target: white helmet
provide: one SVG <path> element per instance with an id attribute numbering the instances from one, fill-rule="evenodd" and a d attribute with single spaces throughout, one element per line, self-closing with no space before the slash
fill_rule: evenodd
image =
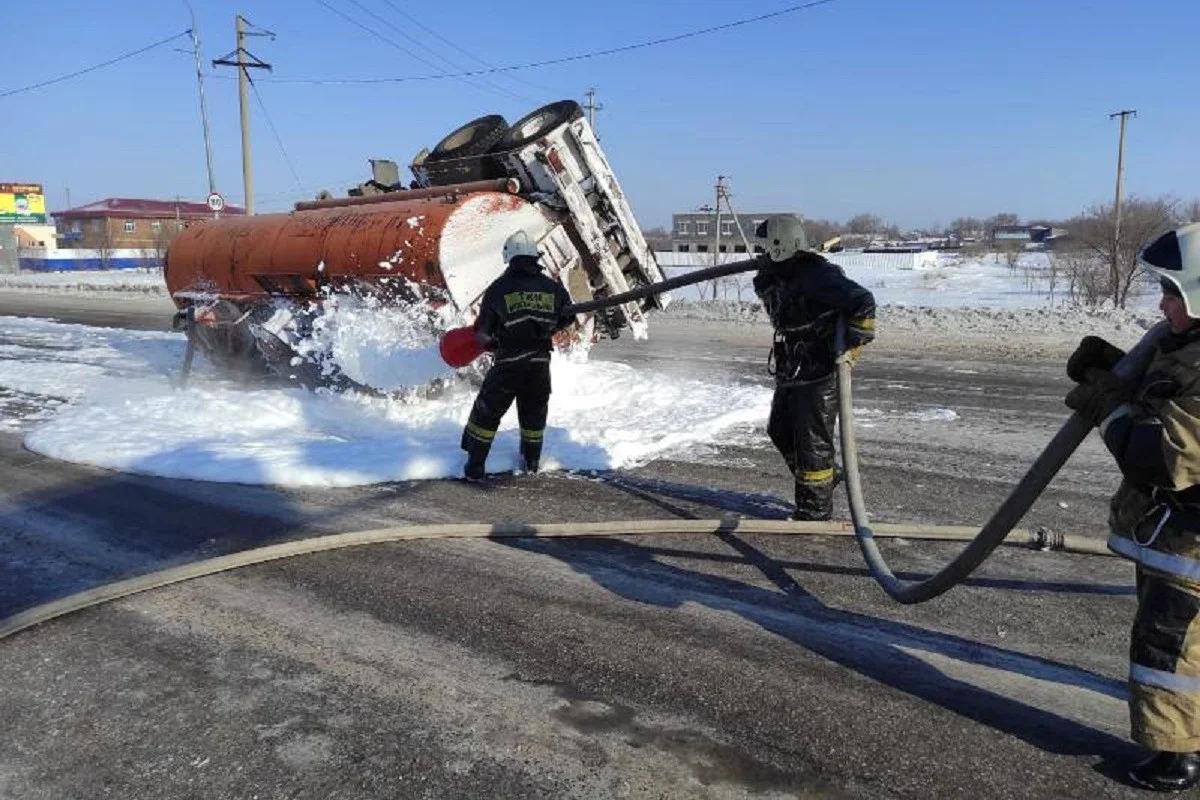
<path id="1" fill-rule="evenodd" d="M 519 256 L 528 256 L 539 259 L 540 254 L 536 245 L 525 230 L 518 230 L 507 238 L 503 246 L 503 259 L 506 264 L 510 263 L 513 258 Z"/>
<path id="2" fill-rule="evenodd" d="M 768 218 L 759 225 L 755 232 L 757 238 L 764 240 L 764 248 L 772 261 L 779 262 L 785 261 L 797 253 L 806 250 L 808 246 L 806 234 L 799 218 L 794 215 L 781 215 Z"/>
<path id="3" fill-rule="evenodd" d="M 1195 222 L 1164 234 L 1145 247 L 1138 255 L 1138 263 L 1146 269 L 1173 283 L 1178 289 L 1189 317 L 1200 318 L 1200 222 Z"/>

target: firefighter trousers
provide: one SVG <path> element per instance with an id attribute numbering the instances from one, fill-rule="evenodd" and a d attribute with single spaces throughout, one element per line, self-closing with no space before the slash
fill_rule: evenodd
<path id="1" fill-rule="evenodd" d="M 543 358 L 539 355 L 529 359 L 496 363 L 489 371 L 477 396 L 462 436 L 461 448 L 468 453 L 468 462 L 483 466 L 501 421 L 515 400 L 520 428 L 520 452 L 528 467 L 535 468 L 540 458 L 551 390 L 549 355 Z"/>
<path id="2" fill-rule="evenodd" d="M 1158 573 L 1146 570 L 1140 564 L 1137 569 L 1138 608 L 1132 630 L 1130 650 L 1129 700 L 1132 739 L 1151 750 L 1174 752 L 1200 751 L 1200 590 Z"/>
<path id="3" fill-rule="evenodd" d="M 829 519 L 832 515 L 835 468 L 833 433 L 838 411 L 835 378 L 831 376 L 800 385 L 776 387 L 767 429 L 769 437 L 784 459 L 795 480 L 796 517 L 806 519 Z"/>

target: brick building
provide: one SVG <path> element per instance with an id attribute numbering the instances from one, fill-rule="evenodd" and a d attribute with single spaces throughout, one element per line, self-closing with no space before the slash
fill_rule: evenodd
<path id="1" fill-rule="evenodd" d="M 198 220 L 212 219 L 213 214 L 204 203 L 120 198 L 108 198 L 90 204 L 52 213 L 57 229 L 56 238 L 60 247 L 88 249 L 127 249 L 150 250 L 164 249 L 177 232 Z M 227 205 L 221 215 L 243 215 L 244 209 Z"/>

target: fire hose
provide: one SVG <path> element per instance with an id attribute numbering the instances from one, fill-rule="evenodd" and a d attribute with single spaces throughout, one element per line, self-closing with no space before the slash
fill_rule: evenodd
<path id="1" fill-rule="evenodd" d="M 1109 554 L 1103 542 L 1083 537 L 1014 528 L 1093 426 L 1077 412 L 1069 418 L 991 518 L 977 533 L 968 527 L 886 524 L 868 525 L 859 469 L 853 422 L 851 365 L 844 351 L 836 366 L 839 395 L 839 427 L 844 475 L 852 522 L 801 522 L 729 518 L 720 520 L 648 520 L 594 523 L 529 524 L 518 523 L 413 525 L 321 536 L 261 547 L 173 567 L 100 586 L 33 607 L 0 620 L 0 640 L 59 616 L 146 591 L 209 575 L 284 558 L 350 547 L 401 541 L 454 538 L 485 538 L 490 539 L 720 533 L 839 536 L 855 536 L 872 575 L 888 595 L 905 604 L 923 603 L 962 582 L 1000 545 L 1098 555 Z M 964 550 L 939 572 L 918 582 L 901 579 L 891 570 L 875 542 L 878 537 L 970 542 Z M 619 304 L 717 277 L 755 270 L 764 265 L 761 258 L 708 268 L 655 284 L 573 306 L 580 313 Z M 1150 330 L 1112 371 L 1119 378 L 1129 380 L 1142 374 L 1167 328 L 1162 322 Z M 839 351 L 844 337 L 844 320 L 837 328 Z"/>
<path id="2" fill-rule="evenodd" d="M 939 572 L 921 581 L 906 581 L 897 577 L 880 551 L 868 520 L 862 489 L 853 419 L 851 364 L 845 346 L 845 319 L 839 318 L 836 328 L 836 371 L 839 399 L 839 433 L 847 498 L 856 539 L 872 575 L 887 594 L 902 604 L 920 603 L 938 596 L 964 580 L 1002 543 L 1093 428 L 1091 422 L 1078 413 L 1073 413 L 1047 445 L 1025 474 L 966 548 Z M 570 311 L 584 313 L 644 298 L 653 294 L 723 276 L 757 269 L 769 263 L 761 257 L 705 269 L 615 295 L 569 306 Z M 1112 370 L 1118 379 L 1133 381 L 1142 375 L 1153 356 L 1159 340 L 1169 331 L 1165 323 L 1160 323 L 1149 330 L 1134 348 L 1127 353 Z"/>
<path id="3" fill-rule="evenodd" d="M 1079 413 L 1072 413 L 1003 502 L 966 548 L 939 572 L 920 581 L 909 581 L 898 578 L 887 563 L 867 522 L 868 518 L 862 489 L 853 419 L 851 364 L 845 349 L 845 319 L 839 318 L 835 351 L 841 353 L 836 364 L 839 404 L 839 433 L 847 498 L 856 539 L 872 575 L 887 594 L 902 604 L 916 604 L 936 597 L 963 581 L 978 568 L 1015 527 L 1092 429 L 1092 423 Z M 1120 380 L 1131 381 L 1140 377 L 1150 362 L 1161 339 L 1169 330 L 1165 323 L 1159 323 L 1146 333 L 1111 371 Z M 663 282 L 661 291 L 716 277 L 758 268 L 764 263 L 760 258 L 698 271 Z M 651 293 L 653 286 L 574 306 L 580 312 L 638 299 Z"/>

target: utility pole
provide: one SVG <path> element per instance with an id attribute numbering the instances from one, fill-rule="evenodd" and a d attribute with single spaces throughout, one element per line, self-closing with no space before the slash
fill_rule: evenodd
<path id="1" fill-rule="evenodd" d="M 590 87 L 585 94 L 588 101 L 585 107 L 588 113 L 589 124 L 595 133 L 595 112 L 603 110 L 604 105 L 595 103 L 596 88 Z"/>
<path id="2" fill-rule="evenodd" d="M 189 1 L 187 5 L 191 19 L 190 33 L 195 64 L 200 107 L 204 142 L 209 193 L 216 193 L 211 147 L 210 130 L 204 90 L 199 33 L 193 9 Z"/>
<path id="3" fill-rule="evenodd" d="M 719 256 L 720 252 L 721 226 L 721 204 L 720 204 L 723 188 L 722 184 L 723 176 L 719 176 L 715 187 L 716 193 L 716 202 L 714 212 L 714 225 L 713 266 L 720 264 Z M 714 294 L 715 290 L 717 281 L 714 281 Z"/>
<path id="4" fill-rule="evenodd" d="M 1136 110 L 1123 110 L 1110 115 L 1110 119 L 1119 118 L 1120 129 L 1114 209 L 1115 217 L 1115 223 L 1112 260 L 1110 267 L 1112 283 L 1114 287 L 1118 285 L 1120 275 L 1119 264 L 1119 255 L 1122 213 L 1123 181 L 1123 168 L 1126 125 L 1127 118 L 1137 116 Z"/>
<path id="5" fill-rule="evenodd" d="M 213 66 L 233 66 L 238 68 L 242 153 L 245 215 L 253 215 L 253 183 L 250 144 L 248 87 L 250 79 L 248 70 L 252 68 L 271 70 L 271 66 L 249 53 L 245 48 L 245 36 L 267 36 L 273 39 L 275 34 L 264 30 L 247 32 L 248 21 L 239 14 L 235 18 L 236 50 L 222 58 L 213 61 Z"/>
<path id="6" fill-rule="evenodd" d="M 718 198 L 718 207 L 722 198 L 724 200 L 748 254 L 753 255 L 754 250 L 743 229 L 740 220 L 733 206 L 731 200 L 732 196 L 728 186 L 723 182 L 729 179 L 729 176 L 718 176 L 716 189 Z"/>

